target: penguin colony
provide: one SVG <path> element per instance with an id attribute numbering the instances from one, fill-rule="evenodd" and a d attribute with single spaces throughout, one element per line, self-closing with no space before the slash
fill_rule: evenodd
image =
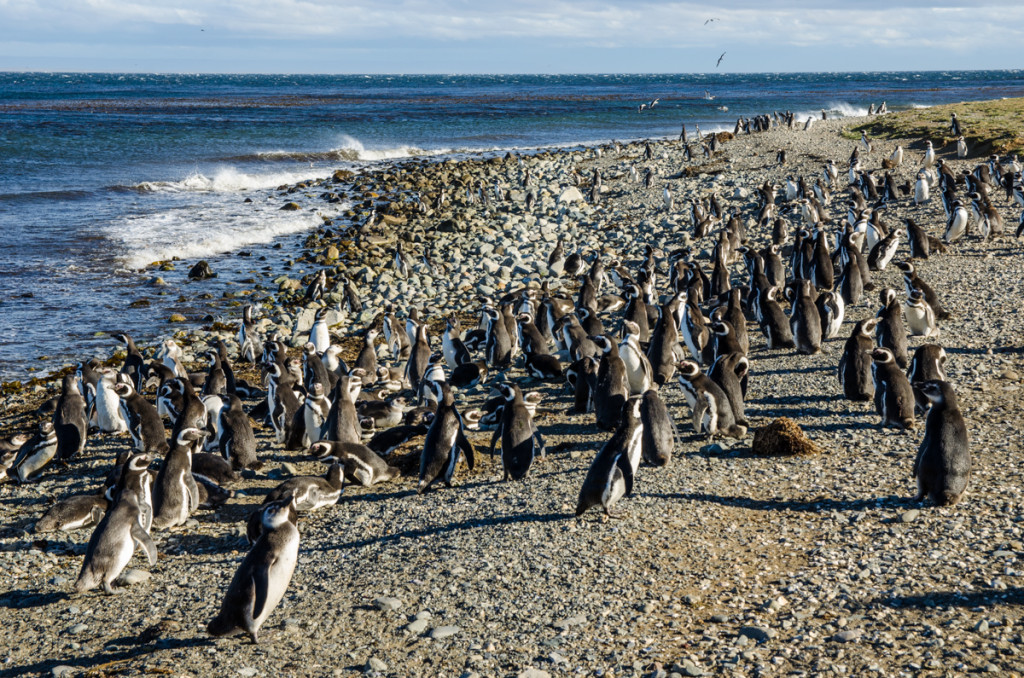
<path id="1" fill-rule="evenodd" d="M 101 587 L 108 593 L 138 548 L 155 565 L 158 550 L 152 534 L 183 525 L 196 510 L 217 508 L 233 498 L 233 487 L 261 468 L 252 419 L 272 428 L 277 445 L 324 462 L 324 476 L 297 476 L 282 482 L 250 516 L 246 532 L 251 547 L 227 587 L 220 612 L 207 626 L 211 636 L 247 633 L 253 641 L 288 589 L 300 547 L 298 517 L 339 502 L 346 482 L 366 486 L 395 481 L 401 470 L 388 460 L 403 444 L 420 446 L 417 494 L 456 484 L 461 460 L 472 470 L 478 455 L 466 434 L 469 429 L 493 429 L 488 452 L 500 454 L 503 480 L 529 482 L 530 470 L 549 452 L 535 418 L 542 399 L 523 387 L 532 382 L 563 384 L 566 403 L 546 405 L 592 415 L 594 426 L 609 435 L 579 482 L 576 516 L 598 506 L 610 517 L 619 516 L 641 475 L 669 464 L 686 429 L 698 437 L 746 439 L 750 428 L 743 411 L 749 380 L 758 378 L 750 333 L 760 330 L 766 350 L 814 354 L 841 332 L 847 307 L 877 307 L 877 315 L 855 323 L 836 364 L 837 392 L 850 401 L 873 402 L 880 426 L 924 432 L 912 469 L 918 499 L 951 506 L 964 498 L 971 474 L 970 442 L 953 385 L 946 382 L 940 324 L 949 318 L 938 291 L 926 283 L 927 267 L 961 239 L 1003 235 L 997 189 L 1024 208 L 1019 163 L 994 156 L 968 173 L 954 174 L 927 144 L 915 186 L 897 187 L 888 171 L 911 155 L 898 148 L 875 170 L 866 168 L 875 146 L 864 134 L 844 173 L 830 160 L 819 177 L 790 177 L 785 184 L 758 186 L 757 247 L 745 224 L 716 194 L 688 201 L 692 239 L 713 238 L 710 271 L 686 245 L 665 253 L 647 246 L 643 260 L 629 265 L 559 239 L 547 262 L 552 275 L 578 284 L 574 298 L 558 295 L 549 285 L 516 289 L 481 305 L 478 325 L 465 331 L 456 315 L 447 317 L 439 340 L 417 310 L 382 309 L 380 322 L 366 329 L 361 351 L 350 366 L 333 343 L 322 308 L 298 356 L 278 336 L 259 337 L 251 307 L 244 307 L 234 359 L 222 341 L 206 355 L 207 371 L 189 373 L 178 345 L 167 339 L 145 357 L 128 335 L 116 335 L 127 351 L 120 371 L 89 360 L 65 378 L 51 417 L 32 433 L 0 440 L 0 478 L 26 484 L 47 471 L 65 469 L 83 455 L 92 432 L 128 435 L 124 452 L 96 492 L 59 500 L 37 523 L 36 531 L 93 529 L 75 588 L 80 593 Z M 885 218 L 885 207 L 897 201 L 925 202 L 940 195 L 947 220 L 939 238 L 911 219 L 896 225 Z M 350 310 L 363 308 L 353 280 L 332 280 L 321 270 L 310 281 L 305 300 L 318 302 L 333 284 Z M 737 121 L 736 135 L 795 125 L 791 113 Z M 495 393 L 480 409 L 462 411 L 457 392 L 482 386 Z M 891 265 L 902 271 L 903 289 L 879 288 L 871 277 Z M 486 205 L 509 198 L 480 184 L 465 200 Z M 236 377 L 232 363 L 256 363 L 263 381 L 255 385 Z M 660 393 L 678 386 L 688 409 L 672 413 Z M 707 158 L 718 150 L 718 136 L 697 133 L 696 143 Z M 411 255 L 398 246 L 392 263 L 399 275 L 408 275 Z M 600 201 L 602 176 L 596 169 L 589 183 L 593 203 Z M 631 178 L 656 191 L 651 169 L 641 174 L 632 166 Z M 382 333 L 390 365 L 380 359 L 374 339 Z M 915 352 L 908 351 L 907 334 L 928 339 Z M 665 210 L 677 207 L 667 185 L 663 190 Z M 529 202 L 529 172 L 522 172 Z"/>

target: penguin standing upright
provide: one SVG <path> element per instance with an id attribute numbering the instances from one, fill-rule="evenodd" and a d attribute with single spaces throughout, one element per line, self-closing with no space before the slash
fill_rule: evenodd
<path id="1" fill-rule="evenodd" d="M 640 329 L 638 324 L 628 320 L 623 320 L 623 327 L 625 337 L 617 348 L 625 368 L 630 395 L 641 395 L 651 388 L 653 381 L 653 370 L 647 357 L 642 351 L 640 345 Z"/>
<path id="2" fill-rule="evenodd" d="M 594 342 L 602 353 L 598 368 L 595 389 L 592 395 L 597 426 L 603 430 L 613 430 L 618 427 L 623 403 L 628 396 L 628 383 L 625 365 L 619 354 L 617 345 L 603 334 L 593 337 Z"/>
<path id="3" fill-rule="evenodd" d="M 153 453 L 162 451 L 167 448 L 165 428 L 155 406 L 138 393 L 129 383 L 123 382 L 115 385 L 112 390 L 121 400 L 122 417 L 129 423 L 129 432 L 133 440 L 135 450 L 140 452 Z"/>
<path id="4" fill-rule="evenodd" d="M 790 325 L 797 351 L 804 354 L 814 354 L 820 352 L 822 339 L 822 328 L 820 315 L 815 304 L 815 298 L 810 280 L 797 280 L 797 289 L 790 292 L 792 307 L 790 318 Z"/>
<path id="5" fill-rule="evenodd" d="M 289 496 L 263 506 L 261 514 L 262 532 L 256 542 L 243 560 L 230 583 L 219 613 L 206 627 L 211 636 L 223 636 L 245 631 L 257 643 L 260 628 L 282 599 L 294 573 L 299 547 L 299 533 L 296 526 L 297 516 L 294 496 Z"/>
<path id="6" fill-rule="evenodd" d="M 906 326 L 911 336 L 937 337 L 939 333 L 935 312 L 927 302 L 922 291 L 914 288 L 906 301 L 904 311 L 906 318 Z"/>
<path id="7" fill-rule="evenodd" d="M 681 361 L 677 367 L 680 383 L 687 403 L 691 410 L 691 419 L 694 430 L 698 435 L 705 433 L 713 438 L 718 435 L 740 438 L 746 435 L 747 427 L 735 421 L 733 409 L 726 393 L 714 382 L 701 371 L 697 363 L 690 361 Z"/>
<path id="8" fill-rule="evenodd" d="M 231 464 L 234 469 L 259 469 L 263 464 L 257 460 L 255 436 L 248 416 L 243 409 L 242 402 L 237 396 L 228 396 L 229 405 L 220 412 L 221 432 L 219 447 L 222 454 Z"/>
<path id="9" fill-rule="evenodd" d="M 136 487 L 148 488 L 151 481 L 148 469 L 151 460 L 149 456 L 143 454 L 130 457 L 122 469 L 112 508 L 105 515 L 90 537 L 80 573 L 75 585 L 76 592 L 83 593 L 102 585 L 107 594 L 113 594 L 112 582 L 118 577 L 133 555 L 137 546 L 143 548 L 151 565 L 155 565 L 157 560 L 156 548 L 146 528 L 141 498 Z"/>
<path id="10" fill-rule="evenodd" d="M 62 393 L 57 403 L 53 419 L 53 423 L 58 442 L 57 455 L 58 460 L 66 462 L 81 454 L 86 444 L 88 427 L 85 399 L 79 391 L 78 382 L 74 375 L 66 375 L 62 381 Z"/>
<path id="11" fill-rule="evenodd" d="M 103 368 L 97 371 L 99 375 L 95 388 L 94 404 L 97 424 L 101 431 L 107 433 L 122 433 L 128 431 L 128 423 L 122 412 L 120 396 L 113 390 L 117 383 L 117 373 L 108 368 Z"/>
<path id="12" fill-rule="evenodd" d="M 449 488 L 461 452 L 465 455 L 469 470 L 473 469 L 475 461 L 474 448 L 465 435 L 462 417 L 456 408 L 453 395 L 447 383 L 435 384 L 438 395 L 438 403 L 434 418 L 428 430 L 421 454 L 419 478 L 417 492 L 421 494 L 427 491 L 436 480 L 441 479 Z"/>
<path id="13" fill-rule="evenodd" d="M 124 344 L 126 348 L 126 354 L 124 362 L 121 369 L 121 373 L 126 375 L 136 390 L 142 390 L 147 371 L 144 359 L 141 353 L 130 336 L 124 333 L 119 333 L 115 337 Z"/>
<path id="14" fill-rule="evenodd" d="M 504 400 L 500 422 L 496 428 L 492 437 L 490 449 L 492 455 L 496 441 L 501 440 L 501 456 L 504 473 L 503 480 L 521 480 L 526 476 L 533 462 L 538 455 L 543 456 L 544 446 L 534 425 L 531 414 L 524 401 L 522 391 L 514 384 L 501 384 L 497 387 Z"/>
<path id="15" fill-rule="evenodd" d="M 642 427 L 641 450 L 643 459 L 656 466 L 665 466 L 669 464 L 674 453 L 675 442 L 679 434 L 675 423 L 665 403 L 655 389 L 651 388 L 642 394 L 641 400 L 640 413 Z"/>
<path id="16" fill-rule="evenodd" d="M 612 507 L 621 498 L 632 494 L 634 478 L 634 467 L 631 461 L 631 455 L 636 454 L 638 458 L 641 452 L 642 425 L 640 421 L 640 398 L 633 397 L 623 403 L 619 419 L 620 423 L 615 433 L 596 455 L 589 468 L 578 497 L 576 515 L 580 516 L 590 508 L 600 504 L 609 518 L 615 518 L 619 515 L 612 513 Z"/>
<path id="17" fill-rule="evenodd" d="M 880 427 L 891 426 L 903 429 L 910 429 L 914 427 L 914 416 L 915 400 L 911 386 L 906 376 L 895 362 L 892 351 L 886 348 L 875 348 L 871 355 L 873 361 L 872 372 L 875 390 L 874 399 L 876 410 L 881 418 Z"/>
<path id="18" fill-rule="evenodd" d="M 874 347 L 874 339 L 870 336 L 878 322 L 877 317 L 858 321 L 845 345 L 843 354 L 840 359 L 838 370 L 838 376 L 845 398 L 855 401 L 864 401 L 874 399 L 874 386 L 871 353 Z"/>
<path id="19" fill-rule="evenodd" d="M 326 318 L 327 311 L 327 307 L 322 307 L 315 310 L 314 321 L 310 329 L 309 338 L 309 342 L 312 343 L 317 354 L 321 355 L 330 347 L 330 336 L 329 329 Z"/>
<path id="20" fill-rule="evenodd" d="M 154 511 L 153 527 L 160 529 L 174 527 L 184 524 L 188 518 L 199 506 L 199 491 L 192 473 L 192 446 L 195 440 L 205 436 L 199 429 L 186 429 L 179 433 L 166 457 L 154 483 L 153 492 Z"/>
<path id="21" fill-rule="evenodd" d="M 777 298 L 779 287 L 771 286 L 764 293 L 758 295 L 759 314 L 761 318 L 761 329 L 767 339 L 767 349 L 794 348 L 795 344 L 791 326 Z"/>
<path id="22" fill-rule="evenodd" d="M 239 330 L 237 336 L 237 340 L 239 347 L 239 360 L 244 360 L 251 363 L 256 363 L 257 348 L 261 343 L 254 323 L 252 317 L 252 305 L 246 305 L 243 309 L 243 318 L 239 325 Z"/>
<path id="23" fill-rule="evenodd" d="M 421 387 L 421 383 L 430 363 L 431 352 L 426 323 L 416 325 L 415 338 L 405 369 L 405 380 L 410 388 L 418 393 Z"/>
<path id="24" fill-rule="evenodd" d="M 890 288 L 884 288 L 880 293 L 880 299 L 882 306 L 877 315 L 879 321 L 876 327 L 876 338 L 879 346 L 891 350 L 896 363 L 905 370 L 908 364 L 907 347 L 907 336 L 902 314 L 902 308 L 898 301 L 896 291 Z"/>
<path id="25" fill-rule="evenodd" d="M 945 381 L 930 380 L 916 387 L 931 404 L 925 426 L 925 434 L 914 463 L 913 474 L 917 481 L 918 492 L 914 500 L 921 501 L 926 495 L 939 506 L 956 504 L 965 494 L 970 477 L 972 465 L 968 432 L 953 387 Z"/>

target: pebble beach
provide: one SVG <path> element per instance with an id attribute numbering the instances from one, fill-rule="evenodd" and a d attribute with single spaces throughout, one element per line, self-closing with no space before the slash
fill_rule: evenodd
<path id="1" fill-rule="evenodd" d="M 298 566 L 283 600 L 266 624 L 258 646 L 246 638 L 212 639 L 204 631 L 246 549 L 245 522 L 267 493 L 288 476 L 324 474 L 325 467 L 304 452 L 284 451 L 270 427 L 253 420 L 262 468 L 236 483 L 234 497 L 216 511 L 199 511 L 182 527 L 152 533 L 160 556 L 153 567 L 137 552 L 116 596 L 72 593 L 91 530 L 40 534 L 32 527 L 54 501 L 96 489 L 131 438 L 95 433 L 69 470 L 51 466 L 33 483 L 0 485 L 0 675 L 373 676 L 923 676 L 1024 673 L 1022 648 L 1021 414 L 1024 265 L 1015 233 L 1021 209 L 992 192 L 1005 224 L 1003 236 L 984 241 L 975 233 L 916 266 L 951 314 L 937 339 L 950 357 L 945 367 L 968 425 L 974 466 L 967 498 L 951 508 L 916 502 L 911 467 L 923 434 L 924 419 L 908 432 L 880 428 L 873 406 L 843 400 L 836 367 L 854 322 L 877 314 L 881 288 L 904 289 L 896 267 L 874 273 L 875 290 L 848 309 L 841 331 L 814 356 L 767 348 L 755 322 L 748 322 L 750 371 L 746 413 L 752 430 L 743 438 L 709 441 L 692 433 L 689 408 L 675 379 L 660 390 L 682 434 L 668 467 L 642 466 L 617 520 L 573 511 L 590 460 L 610 436 L 594 427 L 594 414 L 573 414 L 566 386 L 531 380 L 518 363 L 503 376 L 542 396 L 535 420 L 549 450 L 522 482 L 503 482 L 501 461 L 486 454 L 492 431 L 468 431 L 478 463 L 457 469 L 453 488 L 416 494 L 421 437 L 389 455 L 403 477 L 371 488 L 348 484 L 338 504 L 301 516 Z M 352 205 L 306 236 L 283 266 L 238 281 L 203 328 L 169 323 L 163 335 L 181 343 L 190 370 L 205 371 L 202 354 L 221 338 L 235 360 L 241 306 L 252 303 L 257 329 L 296 350 L 306 342 L 316 309 L 326 305 L 335 340 L 350 361 L 388 303 L 400 318 L 417 307 L 438 351 L 444 316 L 457 313 L 466 329 L 476 326 L 483 301 L 547 281 L 553 293 L 575 299 L 577 283 L 548 271 L 548 256 L 557 241 L 636 271 L 648 245 L 654 248 L 662 295 L 667 294 L 668 252 L 686 246 L 709 274 L 715 233 L 695 241 L 687 201 L 713 195 L 746 223 L 748 243 L 759 250 L 771 241 L 771 231 L 757 228 L 756 188 L 794 176 L 814 180 L 831 159 L 843 170 L 859 136 L 849 131 L 867 118 L 841 118 L 750 134 L 721 134 L 717 153 L 685 160 L 681 142 L 669 140 L 633 143 L 396 161 L 279 188 L 280 208 L 313 213 L 344 200 Z M 59 393 L 60 381 L 41 380 L 1 396 L 0 436 L 33 431 L 42 402 Z M 765 458 L 752 449 L 753 432 L 782 416 L 796 421 L 821 454 Z M 946 220 L 937 193 L 921 206 L 902 195 L 882 217 L 894 229 L 910 216 L 930 234 L 941 238 Z M 913 182 L 922 161 L 924 138 L 877 140 L 864 168 L 878 170 L 898 143 L 906 150 L 895 183 Z M 491 381 L 456 395 L 464 412 L 480 407 L 491 394 Z M 341 312 L 343 275 L 360 289 L 364 311 Z M 936 145 L 937 153 L 959 174 L 986 158 L 956 158 L 955 145 Z M 330 282 L 323 301 L 303 302 L 307 283 L 323 268 Z M 465 198 L 478 184 L 507 190 L 507 200 L 482 204 Z M 835 225 L 845 216 L 843 171 L 829 211 Z M 399 241 L 413 262 L 406 278 L 391 265 Z M 633 179 L 629 168 L 654 172 L 652 189 Z M 596 203 L 587 184 L 596 168 L 604 180 Z M 741 260 L 730 269 L 734 286 L 748 279 Z M 236 372 L 258 383 L 255 367 L 235 361 Z M 617 328 L 621 311 L 601 315 L 606 327 Z M 401 366 L 381 343 L 381 363 Z M 664 188 L 674 195 L 674 209 L 665 209 Z M 159 342 L 138 342 L 148 357 Z M 903 241 L 897 259 L 910 256 Z"/>

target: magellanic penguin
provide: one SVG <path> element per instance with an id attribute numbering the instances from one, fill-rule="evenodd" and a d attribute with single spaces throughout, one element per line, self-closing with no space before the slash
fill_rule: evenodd
<path id="1" fill-rule="evenodd" d="M 161 418 L 154 405 L 137 392 L 130 384 L 124 382 L 114 385 L 112 390 L 121 400 L 121 409 L 123 418 L 128 422 L 128 429 L 133 441 L 135 450 L 140 452 L 153 453 L 161 452 L 167 449 L 166 434 Z"/>
<path id="2" fill-rule="evenodd" d="M 961 200 L 957 199 L 952 202 L 950 212 L 947 219 L 947 224 L 942 241 L 947 244 L 951 244 L 956 242 L 962 238 L 967 232 L 970 219 L 969 213 Z"/>
<path id="3" fill-rule="evenodd" d="M 325 462 L 334 459 L 342 465 L 346 478 L 365 487 L 390 481 L 400 476 L 400 468 L 390 465 L 370 447 L 359 443 L 327 441 L 322 441 L 311 446 L 310 453 Z M 426 432 L 426 427 L 422 425 L 403 427 L 418 432 Z"/>
<path id="4" fill-rule="evenodd" d="M 656 390 L 652 388 L 646 391 L 641 398 L 640 415 L 642 427 L 641 450 L 643 459 L 656 466 L 665 466 L 669 464 L 674 453 L 676 440 L 679 436 L 678 429 L 667 407 Z"/>
<path id="5" fill-rule="evenodd" d="M 845 345 L 843 354 L 840 359 L 838 370 L 838 377 L 846 399 L 854 401 L 865 401 L 872 400 L 874 396 L 874 386 L 871 353 L 874 347 L 874 340 L 871 335 L 879 321 L 876 317 L 858 321 Z"/>
<path id="6" fill-rule="evenodd" d="M 417 492 L 421 494 L 427 491 L 436 480 L 441 479 L 449 488 L 461 453 L 465 454 L 468 467 L 472 471 L 475 461 L 474 448 L 465 435 L 462 418 L 455 405 L 454 398 L 449 386 L 443 382 L 435 385 L 438 395 L 438 403 L 435 416 L 428 430 L 421 456 L 418 488 Z"/>
<path id="7" fill-rule="evenodd" d="M 936 292 L 917 275 L 914 265 L 908 261 L 901 261 L 896 264 L 903 272 L 905 290 L 908 297 L 912 296 L 915 289 L 919 290 L 923 293 L 924 299 L 933 310 L 936 318 L 942 320 L 947 319 L 951 316 L 942 306 Z"/>
<path id="8" fill-rule="evenodd" d="M 845 303 L 842 295 L 831 291 L 826 291 L 820 294 L 816 303 L 819 311 L 823 339 L 831 339 L 837 337 L 841 328 L 845 314 Z"/>
<path id="9" fill-rule="evenodd" d="M 692 415 L 691 419 L 694 430 L 698 435 L 705 433 L 712 438 L 719 435 L 737 438 L 741 438 L 746 435 L 747 428 L 735 421 L 733 410 L 727 395 L 719 386 L 703 373 L 694 361 L 682 361 L 677 366 L 679 381 Z"/>
<path id="10" fill-rule="evenodd" d="M 243 409 L 241 400 L 236 396 L 229 396 L 229 405 L 221 410 L 220 416 L 221 426 L 221 435 L 219 443 L 220 452 L 231 464 L 234 469 L 258 469 L 262 467 L 262 462 L 258 461 L 256 453 L 256 442 L 251 423 L 248 416 Z"/>
<path id="11" fill-rule="evenodd" d="M 515 384 L 504 383 L 496 386 L 505 402 L 502 406 L 501 418 L 492 436 L 489 452 L 493 455 L 495 443 L 500 439 L 501 447 L 501 457 L 504 474 L 503 481 L 524 479 L 537 456 L 544 456 L 544 446 L 543 441 L 535 427 L 530 412 L 523 399 L 522 390 Z"/>
<path id="12" fill-rule="evenodd" d="M 795 281 L 795 289 L 790 288 L 788 295 L 792 304 L 792 308 L 790 316 L 790 326 L 798 354 L 815 354 L 821 351 L 822 335 L 822 325 L 821 318 L 815 303 L 816 295 L 809 280 L 801 279 Z"/>
<path id="13" fill-rule="evenodd" d="M 195 479 L 192 474 L 192 448 L 195 441 L 204 437 L 206 433 L 190 427 L 179 433 L 166 457 L 154 483 L 153 494 L 154 509 L 153 528 L 162 529 L 183 525 L 199 505 L 199 492 Z"/>
<path id="14" fill-rule="evenodd" d="M 719 356 L 708 370 L 707 374 L 710 380 L 718 385 L 725 394 L 732 409 L 734 421 L 744 427 L 748 426 L 744 411 L 744 402 L 747 389 L 747 381 L 749 369 L 749 362 L 746 356 L 738 352 L 731 352 Z"/>
<path id="15" fill-rule="evenodd" d="M 906 318 L 906 326 L 909 330 L 911 336 L 922 336 L 928 338 L 938 337 L 939 331 L 935 313 L 924 297 L 924 293 L 915 287 L 906 301 L 904 311 Z"/>
<path id="16" fill-rule="evenodd" d="M 211 636 L 223 636 L 245 631 L 257 644 L 259 629 L 282 599 L 292 577 L 297 560 L 299 545 L 299 534 L 296 524 L 297 516 L 294 496 L 289 496 L 263 506 L 261 514 L 262 532 L 256 542 L 243 560 L 230 583 L 219 613 L 206 627 Z"/>
<path id="17" fill-rule="evenodd" d="M 323 507 L 337 504 L 344 490 L 343 466 L 335 460 L 329 467 L 324 476 L 296 476 L 282 482 L 267 494 L 260 507 L 252 512 L 247 527 L 247 537 L 251 545 L 255 544 L 263 531 L 264 524 L 262 520 L 263 508 L 273 503 L 290 500 L 297 514 L 304 514 Z"/>
<path id="18" fill-rule="evenodd" d="M 892 352 L 886 348 L 877 348 L 872 351 L 872 372 L 875 390 L 874 399 L 876 410 L 881 418 L 880 427 L 890 426 L 903 429 L 912 429 L 915 423 L 914 416 L 915 401 L 912 388 L 906 376 L 895 362 Z"/>
<path id="19" fill-rule="evenodd" d="M 898 300 L 896 291 L 890 288 L 884 288 L 880 293 L 880 299 L 882 306 L 877 315 L 879 321 L 876 327 L 876 339 L 879 346 L 890 350 L 896 362 L 901 368 L 906 369 L 908 364 L 907 347 L 907 336 L 902 314 L 902 308 Z"/>
<path id="20" fill-rule="evenodd" d="M 59 501 L 49 508 L 33 527 L 33 533 L 43 533 L 57 531 L 70 531 L 98 525 L 104 516 L 110 502 L 105 495 L 106 487 L 97 492 L 90 494 L 76 495 Z"/>
<path id="21" fill-rule="evenodd" d="M 13 469 L 19 483 L 24 483 L 44 469 L 56 456 L 58 448 L 58 438 L 52 422 L 44 420 L 39 425 L 38 431 L 22 445 L 10 468 Z"/>
<path id="22" fill-rule="evenodd" d="M 926 343 L 917 348 L 913 356 L 908 372 L 908 379 L 912 385 L 931 380 L 946 381 L 944 366 L 948 356 L 942 346 L 932 343 Z M 915 388 L 916 414 L 923 414 L 930 406 L 930 402 Z"/>
<path id="23" fill-rule="evenodd" d="M 126 375 L 136 390 L 142 390 L 145 379 L 148 373 L 144 358 L 138 349 L 130 336 L 124 333 L 120 333 L 114 336 L 126 346 L 126 354 L 124 362 L 121 369 L 121 373 Z"/>
<path id="24" fill-rule="evenodd" d="M 609 518 L 617 518 L 619 514 L 612 513 L 612 507 L 621 497 L 632 495 L 634 479 L 634 467 L 631 461 L 631 455 L 635 453 L 638 459 L 641 452 L 642 425 L 640 421 L 640 397 L 634 397 L 624 402 L 619 418 L 620 424 L 612 438 L 606 443 L 595 457 L 588 471 L 579 494 L 575 516 L 579 516 L 592 507 L 600 505 Z"/>
<path id="25" fill-rule="evenodd" d="M 120 397 L 113 390 L 117 383 L 118 373 L 108 368 L 98 370 L 99 378 L 96 384 L 94 403 L 96 419 L 96 424 L 103 433 L 122 433 L 128 431 L 128 423 L 122 412 Z"/>
<path id="26" fill-rule="evenodd" d="M 239 325 L 239 330 L 237 336 L 237 340 L 239 348 L 239 361 L 245 360 L 250 363 L 255 363 L 258 347 L 262 342 L 252 318 L 252 305 L 246 305 L 243 309 L 243 318 Z"/>
<path id="27" fill-rule="evenodd" d="M 619 355 L 617 346 L 609 337 L 599 335 L 591 338 L 602 353 L 598 367 L 596 383 L 592 396 L 597 427 L 605 431 L 615 430 L 618 426 L 623 404 L 628 396 L 628 385 L 625 364 Z"/>
<path id="28" fill-rule="evenodd" d="M 317 354 L 321 355 L 330 347 L 330 336 L 329 329 L 326 318 L 327 311 L 327 307 L 322 307 L 315 310 L 314 321 L 310 329 L 309 338 L 309 342 L 313 344 Z"/>
<path id="29" fill-rule="evenodd" d="M 925 434 L 914 463 L 913 474 L 917 481 L 918 492 L 914 500 L 921 501 L 928 495 L 938 506 L 954 505 L 964 497 L 970 477 L 972 464 L 968 431 L 952 386 L 945 381 L 931 380 L 916 385 L 916 389 L 931 403 L 925 426 Z"/>
<path id="30" fill-rule="evenodd" d="M 618 346 L 619 355 L 624 363 L 630 395 L 641 395 L 651 388 L 653 381 L 653 371 L 649 360 L 640 348 L 640 329 L 638 324 L 628 320 L 623 320 L 623 329 L 625 337 Z"/>
<path id="31" fill-rule="evenodd" d="M 157 558 L 156 548 L 145 526 L 138 492 L 131 488 L 140 486 L 149 487 L 148 468 L 151 458 L 144 454 L 130 457 L 122 469 L 122 477 L 118 485 L 120 491 L 114 499 L 114 506 L 109 510 L 91 535 L 75 589 L 80 594 L 102 585 L 107 594 L 113 594 L 112 583 L 128 564 L 137 546 L 144 549 L 151 565 L 155 565 Z M 147 478 L 133 480 L 131 476 L 143 476 Z"/>
<path id="32" fill-rule="evenodd" d="M 761 328 L 767 340 L 767 349 L 794 348 L 795 344 L 791 326 L 777 298 L 779 287 L 771 286 L 762 294 L 758 295 L 759 314 L 761 318 Z"/>

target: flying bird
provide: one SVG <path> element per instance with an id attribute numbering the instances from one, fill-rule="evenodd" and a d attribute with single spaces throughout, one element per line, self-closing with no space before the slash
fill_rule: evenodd
<path id="1" fill-rule="evenodd" d="M 706 25 L 712 22 L 720 20 L 717 18 L 710 18 L 704 22 L 704 25 Z"/>
<path id="2" fill-rule="evenodd" d="M 716 69 L 719 66 L 726 53 L 727 52 L 723 52 L 718 59 L 716 65 Z"/>

